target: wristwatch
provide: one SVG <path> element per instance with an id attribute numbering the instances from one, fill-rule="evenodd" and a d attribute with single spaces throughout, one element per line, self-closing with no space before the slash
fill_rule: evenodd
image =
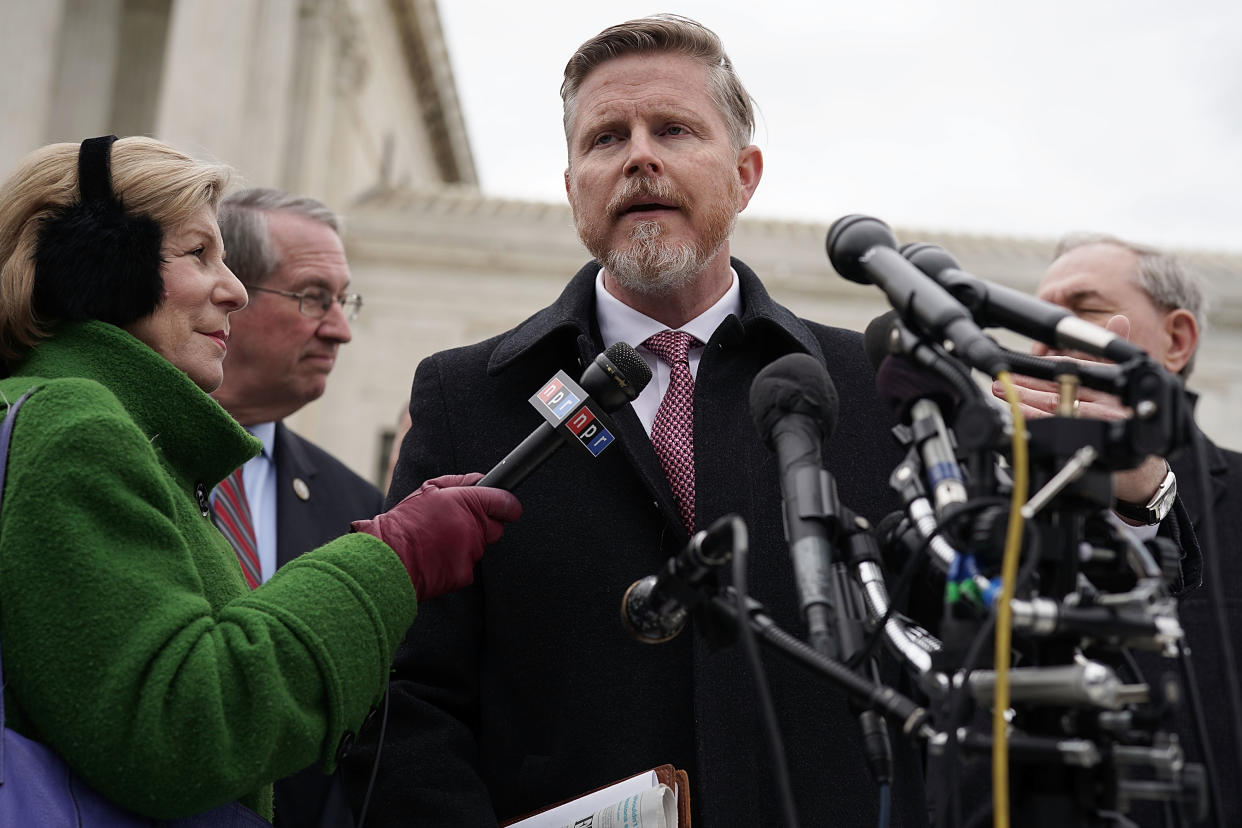
<path id="1" fill-rule="evenodd" d="M 1172 509 L 1177 493 L 1176 477 L 1166 460 L 1166 474 L 1152 498 L 1144 505 L 1114 499 L 1113 510 L 1122 517 L 1149 526 L 1159 524 Z"/>

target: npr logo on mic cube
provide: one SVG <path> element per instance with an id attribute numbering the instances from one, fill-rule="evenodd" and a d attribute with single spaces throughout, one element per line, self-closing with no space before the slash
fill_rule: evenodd
<path id="1" fill-rule="evenodd" d="M 553 425 L 558 425 L 588 396 L 562 372 L 558 372 L 557 376 L 552 379 L 530 400 Z"/>
<path id="2" fill-rule="evenodd" d="M 529 399 L 530 403 L 559 431 L 570 436 L 594 456 L 598 456 L 615 438 L 605 424 L 605 417 L 590 399 L 589 395 L 561 370 L 538 392 Z"/>
<path id="3" fill-rule="evenodd" d="M 612 433 L 606 428 L 588 405 L 584 405 L 572 414 L 564 423 L 565 428 L 577 438 L 594 456 L 598 456 L 614 439 Z"/>

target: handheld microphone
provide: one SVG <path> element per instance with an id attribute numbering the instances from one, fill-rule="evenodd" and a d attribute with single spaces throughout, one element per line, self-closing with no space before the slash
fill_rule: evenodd
<path id="1" fill-rule="evenodd" d="M 721 566 L 731 558 L 737 541 L 745 542 L 746 527 L 743 521 L 735 515 L 727 515 L 715 521 L 708 529 L 698 531 L 677 555 L 671 557 L 656 575 L 650 575 L 632 583 L 622 597 L 621 614 L 624 625 L 639 642 L 653 644 L 664 643 L 678 635 L 685 626 L 689 610 L 699 601 L 695 590 Z"/>
<path id="2" fill-rule="evenodd" d="M 593 360 L 576 384 L 561 371 L 528 400 L 546 420 L 474 485 L 495 487 L 511 491 L 566 442 L 578 442 L 595 458 L 616 439 L 605 415 L 636 399 L 651 378 L 651 371 L 644 359 L 627 343 L 617 342 Z"/>
<path id="3" fill-rule="evenodd" d="M 1146 355 L 1141 348 L 1099 326 L 1081 319 L 1066 309 L 1005 286 L 993 283 L 964 272 L 953 256 L 939 246 L 927 243 L 911 243 L 901 247 L 901 255 L 921 271 L 932 278 L 969 309 L 980 326 L 1003 327 L 1056 348 L 1080 351 L 1119 362 Z"/>
<path id="4" fill-rule="evenodd" d="M 758 431 L 767 446 L 778 454 L 786 538 L 789 544 L 801 610 L 806 621 L 812 646 L 823 655 L 835 655 L 830 615 L 834 604 L 830 585 L 832 554 L 829 522 L 836 524 L 840 511 L 834 482 L 822 466 L 822 441 L 835 429 L 839 404 L 838 395 L 824 366 L 804 352 L 781 356 L 758 373 L 750 388 L 750 410 Z"/>
<path id="5" fill-rule="evenodd" d="M 1008 368 L 1001 348 L 981 331 L 966 308 L 943 288 L 898 253 L 896 240 L 890 228 L 879 219 L 858 215 L 849 215 L 837 220 L 830 229 L 826 241 L 828 256 L 833 266 L 843 277 L 862 284 L 874 284 L 880 287 L 903 319 L 934 337 L 950 344 L 961 359 L 993 376 Z"/>

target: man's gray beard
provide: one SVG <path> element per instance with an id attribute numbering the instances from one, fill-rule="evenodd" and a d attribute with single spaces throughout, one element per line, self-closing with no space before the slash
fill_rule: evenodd
<path id="1" fill-rule="evenodd" d="M 609 250 L 602 260 L 608 274 L 624 289 L 644 295 L 667 295 L 692 284 L 731 234 L 733 223 L 712 250 L 704 251 L 689 242 L 673 243 L 662 240 L 663 229 L 657 220 L 637 222 L 630 234 L 631 244 L 624 250 Z"/>

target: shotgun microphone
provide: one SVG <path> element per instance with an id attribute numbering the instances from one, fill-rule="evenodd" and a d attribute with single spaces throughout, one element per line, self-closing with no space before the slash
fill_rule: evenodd
<path id="1" fill-rule="evenodd" d="M 831 265 L 845 278 L 863 284 L 874 284 L 881 288 L 902 318 L 925 333 L 951 345 L 957 355 L 969 364 L 994 376 L 1007 369 L 1008 365 L 1000 346 L 984 334 L 967 309 L 945 289 L 908 261 L 898 252 L 896 239 L 888 226 L 878 219 L 860 215 L 849 215 L 837 220 L 829 230 L 826 245 Z"/>
<path id="2" fill-rule="evenodd" d="M 1132 343 L 1094 324 L 1077 317 L 1071 311 L 1008 287 L 990 282 L 963 271 L 954 257 L 941 247 L 927 243 L 910 243 L 901 248 L 902 256 L 943 287 L 969 310 L 980 325 L 987 327 L 1003 327 L 1058 349 L 1079 351 L 1118 362 L 1146 356 L 1146 352 Z"/>

